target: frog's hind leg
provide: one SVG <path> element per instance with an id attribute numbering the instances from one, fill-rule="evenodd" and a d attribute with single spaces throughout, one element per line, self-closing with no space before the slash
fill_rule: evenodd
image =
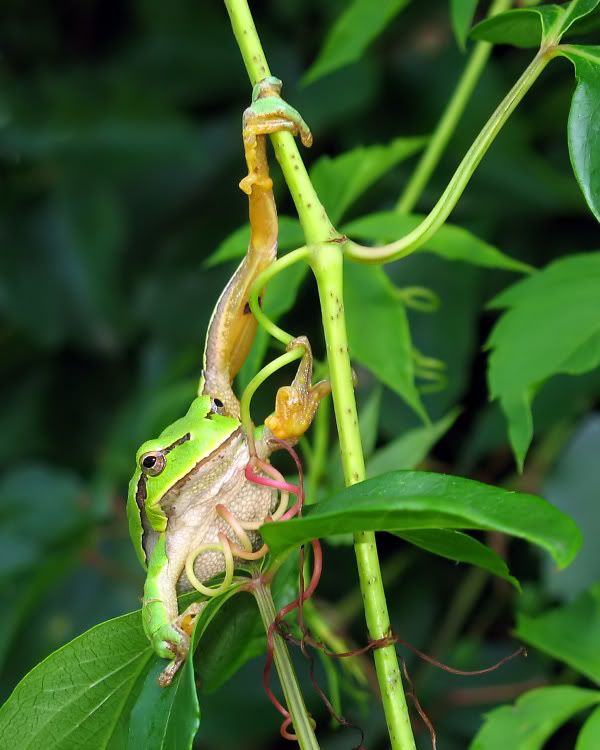
<path id="1" fill-rule="evenodd" d="M 199 392 L 221 399 L 227 413 L 239 419 L 239 403 L 232 390 L 231 383 L 247 357 L 256 331 L 256 321 L 250 310 L 249 303 L 250 290 L 259 274 L 275 261 L 277 253 L 278 222 L 267 157 L 266 135 L 283 130 L 298 134 L 307 145 L 313 141 L 310 131 L 298 112 L 280 98 L 281 82 L 274 78 L 267 78 L 255 86 L 252 105 L 243 113 L 243 143 L 248 173 L 239 185 L 248 196 L 251 234 L 247 254 L 220 297 L 210 322 L 206 341 L 203 376 Z"/>

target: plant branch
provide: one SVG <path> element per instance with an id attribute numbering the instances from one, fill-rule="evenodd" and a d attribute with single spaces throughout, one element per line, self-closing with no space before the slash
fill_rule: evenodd
<path id="1" fill-rule="evenodd" d="M 364 459 L 359 431 L 352 372 L 348 351 L 343 301 L 342 251 L 341 238 L 332 225 L 313 187 L 294 140 L 290 133 L 280 132 L 270 135 L 280 165 L 297 210 L 311 254 L 310 264 L 317 280 L 325 335 L 334 406 L 346 485 L 362 481 L 365 477 Z M 396 652 L 393 644 L 374 650 L 374 657 L 389 733 L 392 750 L 416 750 Z M 390 625 L 374 533 L 364 532 L 355 535 L 355 548 L 360 582 L 365 604 L 365 616 L 371 640 L 381 640 L 389 635 Z M 270 74 L 246 0 L 225 0 L 235 36 L 243 56 L 252 84 Z"/>
<path id="2" fill-rule="evenodd" d="M 541 49 L 497 108 L 479 134 L 463 159 L 437 203 L 421 224 L 408 234 L 395 242 L 380 246 L 372 247 L 365 246 L 349 241 L 345 246 L 346 255 L 356 261 L 364 263 L 385 263 L 407 256 L 423 245 L 444 223 L 458 202 L 472 175 L 495 138 L 512 113 L 544 69 L 553 55 L 551 50 Z"/>
<path id="3" fill-rule="evenodd" d="M 439 161 L 441 156 L 454 132 L 459 121 L 483 72 L 492 50 L 492 44 L 482 41 L 476 43 L 457 85 L 426 147 L 395 208 L 402 213 L 410 213 L 421 196 L 424 189 Z M 490 17 L 506 10 L 512 5 L 512 0 L 494 0 L 487 15 Z"/>
<path id="4" fill-rule="evenodd" d="M 303 750 L 318 750 L 319 746 L 314 733 L 314 723 L 307 711 L 286 644 L 276 630 L 273 635 L 273 654 L 275 664 L 290 715 L 292 719 L 293 728 L 298 740 L 299 747 Z M 257 580 L 251 591 L 255 597 L 266 632 L 268 632 L 277 615 L 269 586 Z"/>

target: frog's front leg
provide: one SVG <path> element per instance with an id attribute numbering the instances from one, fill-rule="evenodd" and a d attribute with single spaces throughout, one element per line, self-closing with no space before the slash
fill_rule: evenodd
<path id="1" fill-rule="evenodd" d="M 159 684 L 164 687 L 170 684 L 174 676 L 187 657 L 195 619 L 205 605 L 205 602 L 194 602 L 180 615 L 178 615 L 176 585 L 181 573 L 182 565 L 171 565 L 166 550 L 166 533 L 162 533 L 159 537 L 149 561 L 142 608 L 142 620 L 145 633 L 151 642 L 154 651 L 161 657 L 171 660 L 159 677 Z"/>
<path id="2" fill-rule="evenodd" d="M 304 336 L 292 340 L 288 346 L 288 351 L 301 345 L 305 351 L 292 384 L 281 388 L 277 391 L 275 410 L 265 421 L 266 430 L 263 439 L 268 445 L 270 435 L 279 439 L 294 443 L 298 441 L 310 426 L 312 422 L 321 399 L 331 392 L 330 381 L 324 380 L 312 385 L 313 357 L 308 339 Z"/>

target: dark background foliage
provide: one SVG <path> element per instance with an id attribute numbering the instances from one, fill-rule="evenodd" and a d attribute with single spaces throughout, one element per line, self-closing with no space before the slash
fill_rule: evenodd
<path id="1" fill-rule="evenodd" d="M 5 0 L 0 11 L 0 154 L 2 173 L 0 224 L 1 387 L 0 480 L 0 700 L 4 700 L 21 677 L 43 657 L 92 625 L 138 607 L 143 578 L 128 538 L 123 504 L 136 446 L 184 411 L 195 390 L 208 316 L 233 266 L 204 267 L 204 262 L 222 240 L 246 220 L 247 202 L 236 186 L 244 172 L 239 122 L 251 92 L 221 2 L 39 0 L 36 6 Z M 462 415 L 426 461 L 427 467 L 541 492 L 591 530 L 600 530 L 598 499 L 600 418 L 596 411 L 600 377 L 554 378 L 535 402 L 536 443 L 523 477 L 517 480 L 501 411 L 488 402 L 482 346 L 498 314 L 485 309 L 486 302 L 517 276 L 419 254 L 388 269 L 397 284 L 430 286 L 441 298 L 440 314 L 409 314 L 416 348 L 447 363 L 448 387 L 423 399 L 434 420 L 462 405 Z M 257 22 L 273 71 L 285 81 L 285 94 L 310 123 L 316 142 L 306 161 L 398 137 L 427 134 L 433 127 L 465 62 L 451 33 L 446 2 L 429 0 L 409 5 L 359 61 L 305 87 L 299 82 L 345 2 L 341 0 L 254 3 Z M 570 170 L 565 131 L 573 75 L 568 62 L 560 62 L 544 74 L 486 157 L 452 218 L 514 257 L 540 267 L 562 255 L 592 249 L 599 233 Z M 393 628 L 420 648 L 470 668 L 483 666 L 509 651 L 515 593 L 499 582 L 382 536 Z M 470 682 L 408 661 L 420 698 L 436 724 L 446 750 L 464 748 L 480 724 L 482 712 L 556 676 L 557 665 L 536 654 Z M 202 722 L 198 746 L 217 749 L 284 747 L 276 738 L 278 718 L 260 690 L 261 656 L 248 663 L 217 693 L 201 694 Z M 587 547 L 588 560 L 557 576 L 543 558 L 523 544 L 491 538 L 525 586 L 517 607 L 534 613 L 549 604 L 568 600 L 598 578 L 600 559 Z M 418 208 L 430 208 L 479 128 L 527 62 L 531 52 L 500 47 L 495 53 L 448 151 Z M 344 630 L 359 642 L 365 640 L 352 548 L 328 546 L 320 598 L 339 605 Z M 360 200 L 350 216 L 394 207 L 413 160 L 390 172 Z M 311 335 L 317 353 L 323 353 L 314 285 L 304 283 L 286 328 Z M 371 747 L 386 747 L 382 715 L 375 700 L 355 691 L 345 697 L 345 708 L 368 732 Z M 385 390 L 376 440 L 378 445 L 418 423 L 396 396 Z M 352 735 L 326 731 L 327 717 L 314 700 L 325 748 L 349 748 Z M 362 372 L 358 401 L 364 404 L 374 392 L 370 376 Z M 279 211 L 290 215 L 294 209 L 277 174 Z M 552 742 L 554 748 L 573 747 L 569 725 Z M 333 451 L 329 471 L 338 477 L 337 457 Z"/>

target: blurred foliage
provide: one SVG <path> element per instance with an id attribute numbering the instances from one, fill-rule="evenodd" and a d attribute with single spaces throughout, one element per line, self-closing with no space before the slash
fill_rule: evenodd
<path id="1" fill-rule="evenodd" d="M 123 501 L 136 447 L 183 413 L 195 391 L 208 317 L 234 265 L 206 262 L 237 229 L 239 235 L 222 256 L 233 259 L 245 244 L 246 201 L 236 186 L 244 172 L 239 121 L 250 90 L 221 2 L 77 2 L 40 0 L 34 7 L 6 0 L 0 10 L 0 155 L 3 179 L 0 217 L 1 477 L 0 484 L 0 701 L 4 701 L 22 676 L 45 656 L 95 624 L 138 608 L 144 578 L 128 538 Z M 536 646 L 528 658 L 476 679 L 438 673 L 407 656 L 408 669 L 445 750 L 463 750 L 482 724 L 482 714 L 535 686 L 548 686 L 516 703 L 525 718 L 559 703 L 566 724 L 544 747 L 562 750 L 573 747 L 583 708 L 599 701 L 581 657 L 568 654 L 548 629 L 567 620 L 570 632 L 597 625 L 597 587 L 600 565 L 594 542 L 600 532 L 598 442 L 598 368 L 578 377 L 562 375 L 535 387 L 533 444 L 522 476 L 516 476 L 503 417 L 487 396 L 485 343 L 500 313 L 489 305 L 493 297 L 519 314 L 517 292 L 544 274 L 499 293 L 519 279 L 509 258 L 540 268 L 562 256 L 566 265 L 598 247 L 598 226 L 571 171 L 565 133 L 573 82 L 571 67 L 559 60 L 528 95 L 477 171 L 438 245 L 383 270 L 369 268 L 369 288 L 384 288 L 398 337 L 387 359 L 378 339 L 355 339 L 360 384 L 357 391 L 371 474 L 399 467 L 422 466 L 544 495 L 580 523 L 585 541 L 581 560 L 559 574 L 526 543 L 480 533 L 525 588 L 521 596 L 508 585 L 387 536 L 380 537 L 393 627 L 405 640 L 465 670 L 487 665 L 512 649 L 509 633 L 519 610 L 518 634 Z M 448 2 L 382 2 L 381 17 L 325 68 L 321 54 L 343 31 L 344 19 L 372 5 L 358 0 L 255 2 L 255 16 L 273 71 L 285 81 L 285 97 L 302 111 L 316 138 L 307 159 L 334 214 L 357 227 L 371 220 L 369 239 L 391 240 L 381 219 L 393 208 L 425 135 L 432 130 L 466 61 L 454 39 Z M 199 665 L 202 723 L 197 746 L 219 750 L 288 747 L 277 735 L 278 718 L 260 689 L 261 644 L 242 603 L 226 620 L 246 645 Z M 532 56 L 530 50 L 498 48 L 418 209 L 429 209 L 488 115 Z M 351 642 L 364 643 L 365 635 L 351 546 L 340 544 L 325 547 L 325 573 L 318 592 L 334 625 Z M 308 276 L 299 273 L 272 291 L 271 314 L 283 315 L 287 329 L 309 334 L 319 357 L 323 355 L 317 297 Z M 338 665 L 344 713 L 364 728 L 370 750 L 387 747 L 386 730 L 367 659 L 368 692 Z M 445 362 L 445 389 L 419 395 L 412 383 L 413 360 L 404 359 L 404 386 L 389 373 L 412 348 Z M 324 749 L 348 748 L 354 739 L 351 731 L 332 731 L 300 658 L 297 665 Z M 314 491 L 317 499 L 340 489 L 341 477 L 332 426 L 325 411 L 332 446 Z M 552 297 L 535 324 L 550 348 L 570 301 Z M 427 314 L 404 306 L 394 291 L 415 286 L 428 287 L 440 301 L 440 311 Z M 279 211 L 295 215 L 279 175 L 275 174 Z M 134 627 L 122 654 L 149 651 Z M 598 730 L 597 711 L 581 734 L 592 749 Z M 270 345 L 260 336 L 248 366 L 255 369 Z M 255 405 L 257 414 L 268 414 L 273 393 L 267 386 Z M 226 619 L 217 617 L 206 633 L 207 643 L 218 641 Z M 348 274 L 350 297 L 360 295 L 359 268 Z M 500 713 L 493 712 L 478 737 L 493 735 Z M 147 674 L 132 667 L 126 678 L 139 689 Z M 293 570 L 281 583 L 280 600 L 289 602 Z M 429 735 L 416 718 L 418 747 L 429 747 Z M 569 365 L 542 373 L 581 371 L 574 351 Z M 465 247 L 488 261 L 468 266 Z M 354 180 L 353 161 L 359 152 L 365 168 Z M 355 333 L 368 321 L 353 308 Z M 297 224 L 289 221 L 289 245 L 297 241 Z M 523 369 L 521 387 L 530 395 L 530 374 Z M 556 687 L 557 677 L 578 685 Z M 372 372 L 386 385 L 380 393 Z M 120 652 L 108 639 L 110 656 Z"/>

